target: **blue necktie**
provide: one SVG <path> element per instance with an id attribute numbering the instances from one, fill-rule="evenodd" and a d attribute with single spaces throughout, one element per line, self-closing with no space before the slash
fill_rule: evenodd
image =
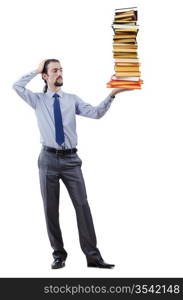
<path id="1" fill-rule="evenodd" d="M 55 98 L 54 103 L 54 111 L 55 127 L 55 135 L 56 141 L 60 146 L 64 141 L 64 135 L 62 119 L 61 111 L 60 109 L 59 96 L 58 94 L 54 94 L 53 97 Z"/>

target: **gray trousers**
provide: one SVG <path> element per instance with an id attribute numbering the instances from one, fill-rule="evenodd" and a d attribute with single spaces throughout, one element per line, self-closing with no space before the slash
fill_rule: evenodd
<path id="1" fill-rule="evenodd" d="M 62 155 L 46 151 L 42 148 L 38 158 L 38 163 L 40 183 L 41 193 L 43 199 L 45 216 L 48 234 L 51 245 L 54 250 L 53 255 L 54 258 L 60 257 L 66 260 L 67 253 L 64 247 L 59 221 L 59 208 L 60 186 L 59 181 L 61 178 L 67 189 L 75 209 L 79 234 L 80 247 L 86 256 L 87 260 L 98 258 L 102 257 L 96 245 L 97 242 L 90 209 L 87 199 L 86 189 L 81 169 L 82 162 L 77 154 Z"/>

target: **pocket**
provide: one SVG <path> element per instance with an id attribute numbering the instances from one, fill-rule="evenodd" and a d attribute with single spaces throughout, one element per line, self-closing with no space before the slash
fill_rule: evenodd
<path id="1" fill-rule="evenodd" d="M 80 161 L 80 165 L 82 165 L 82 161 L 80 157 L 79 158 L 78 154 L 76 154 L 77 159 Z"/>
<path id="2" fill-rule="evenodd" d="M 72 167 L 77 166 L 81 166 L 82 164 L 82 162 L 80 158 L 77 154 L 68 154 L 70 155 L 66 155 L 64 158 L 65 162 L 66 160 L 68 164 Z"/>

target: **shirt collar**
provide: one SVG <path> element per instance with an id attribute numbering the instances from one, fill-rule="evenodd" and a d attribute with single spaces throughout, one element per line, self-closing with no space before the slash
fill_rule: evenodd
<path id="1" fill-rule="evenodd" d="M 61 90 L 57 92 L 54 92 L 48 89 L 46 93 L 46 95 L 48 98 L 50 103 L 53 104 L 54 100 L 54 97 L 53 96 L 55 93 L 59 95 L 61 99 L 62 97 L 63 99 L 64 92 Z"/>

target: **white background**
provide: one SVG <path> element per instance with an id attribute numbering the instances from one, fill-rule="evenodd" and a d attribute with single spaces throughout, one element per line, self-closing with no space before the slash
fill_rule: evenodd
<path id="1" fill-rule="evenodd" d="M 0 6 L 1 50 L 0 70 L 1 98 L 0 124 L 1 132 L 1 147 L 0 164 L 1 170 L 0 223 L 0 277 L 183 277 L 183 271 L 183 144 L 182 139 L 183 121 L 182 72 L 183 68 L 182 57 L 183 50 L 182 41 L 182 13 L 183 5 L 181 0 L 169 1 L 120 1 L 116 0 L 104 1 L 64 0 L 40 1 L 6 0 Z M 36 68 L 40 61 L 46 58 L 59 58 L 64 70 L 64 91 L 76 94 L 86 101 L 94 105 L 99 104 L 111 91 L 105 87 L 113 73 L 112 44 L 112 22 L 115 8 L 138 6 L 140 30 L 138 34 L 139 54 L 144 85 L 141 91 L 132 91 L 119 94 L 114 101 L 110 109 L 102 119 L 98 120 L 77 117 L 78 146 L 79 154 L 83 161 L 82 169 L 84 174 L 90 206 L 93 216 L 99 248 L 105 261 L 117 265 L 113 270 L 87 269 L 85 257 L 80 248 L 74 209 L 66 190 L 61 181 L 60 210 L 60 221 L 65 245 L 68 255 L 65 269 L 51 270 L 52 252 L 47 235 L 39 184 L 37 160 L 41 147 L 38 128 L 34 112 L 12 89 L 12 85 L 19 77 Z M 43 82 L 39 75 L 27 86 L 35 92 L 43 89 Z"/>

